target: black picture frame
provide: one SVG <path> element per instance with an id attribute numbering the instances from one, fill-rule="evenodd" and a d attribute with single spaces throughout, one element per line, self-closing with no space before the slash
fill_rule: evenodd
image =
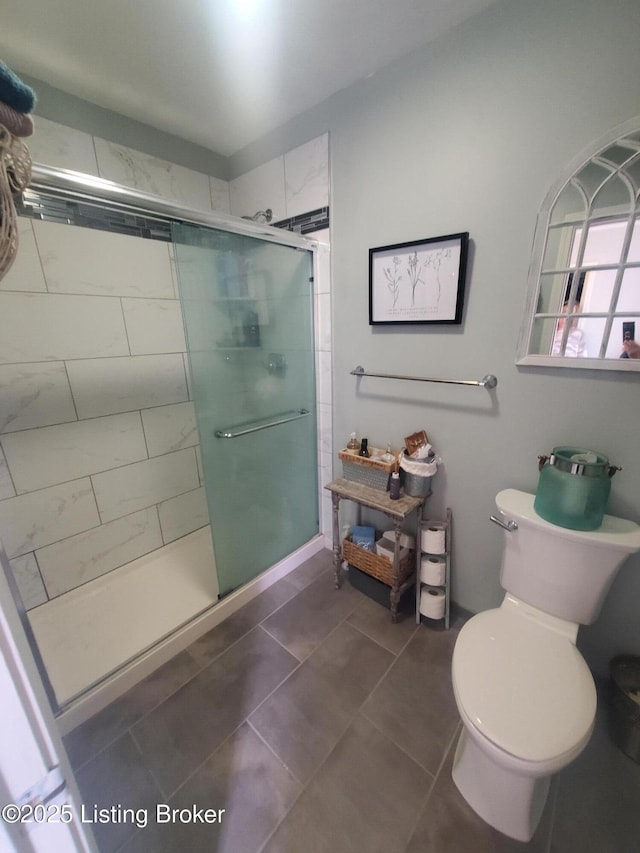
<path id="1" fill-rule="evenodd" d="M 452 234 L 369 249 L 369 325 L 461 324 L 464 302 L 469 232 Z"/>

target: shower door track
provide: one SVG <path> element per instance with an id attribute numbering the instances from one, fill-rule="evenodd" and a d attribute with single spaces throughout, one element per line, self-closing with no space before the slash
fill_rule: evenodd
<path id="1" fill-rule="evenodd" d="M 316 250 L 318 243 L 312 238 L 302 236 L 293 232 L 212 211 L 199 210 L 156 195 L 136 190 L 108 180 L 90 175 L 35 163 L 32 167 L 32 177 L 29 185 L 22 193 L 23 200 L 29 205 L 37 204 L 38 193 L 48 197 L 71 200 L 128 212 L 148 215 L 166 222 L 176 221 L 244 235 L 305 250 Z"/>

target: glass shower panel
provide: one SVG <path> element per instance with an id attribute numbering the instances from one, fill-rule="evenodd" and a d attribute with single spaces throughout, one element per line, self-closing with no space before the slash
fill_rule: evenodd
<path id="1" fill-rule="evenodd" d="M 221 597 L 234 590 L 311 539 L 318 531 L 316 411 L 313 333 L 313 253 L 248 236 L 177 223 L 173 227 L 174 248 L 189 356 L 192 390 L 201 442 L 202 460 Z"/>

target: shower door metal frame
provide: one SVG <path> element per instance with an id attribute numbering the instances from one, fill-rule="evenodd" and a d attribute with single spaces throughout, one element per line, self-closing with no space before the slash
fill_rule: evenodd
<path id="1" fill-rule="evenodd" d="M 267 241 L 312 251 L 314 255 L 314 271 L 318 243 L 311 238 L 271 226 L 212 211 L 202 211 L 156 195 L 129 188 L 105 179 L 73 171 L 34 163 L 32 167 L 32 180 L 22 195 L 28 197 L 31 191 L 40 191 L 48 196 L 70 198 L 88 203 L 110 206 L 128 211 L 157 216 L 161 219 L 206 226 L 217 229 L 259 238 Z"/>

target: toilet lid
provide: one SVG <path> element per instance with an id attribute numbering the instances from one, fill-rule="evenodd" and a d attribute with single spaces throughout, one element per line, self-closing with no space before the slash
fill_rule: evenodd
<path id="1" fill-rule="evenodd" d="M 527 617 L 515 616 L 504 608 L 479 613 L 462 627 L 455 646 L 452 665 L 452 676 L 457 700 L 466 715 L 483 735 L 506 752 L 525 760 L 542 762 L 557 758 L 573 749 L 590 734 L 596 708 L 595 686 L 589 669 L 573 643 L 568 639 Z"/>

